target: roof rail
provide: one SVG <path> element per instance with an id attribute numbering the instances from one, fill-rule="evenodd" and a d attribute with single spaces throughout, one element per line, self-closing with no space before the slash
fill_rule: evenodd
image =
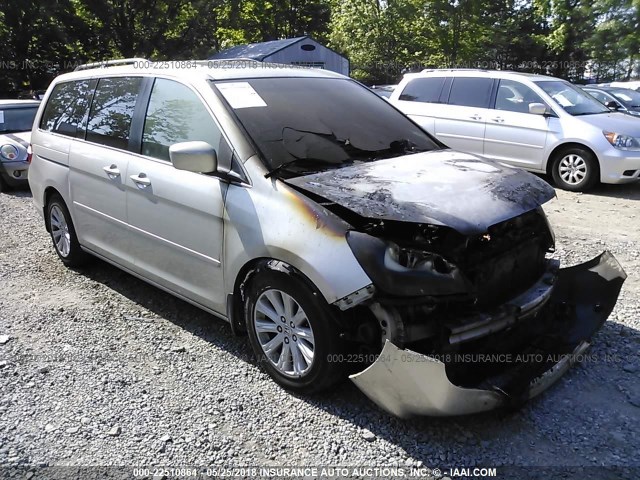
<path id="1" fill-rule="evenodd" d="M 77 66 L 74 71 L 86 70 L 96 68 L 104 68 L 112 66 L 124 65 L 128 65 L 133 64 L 137 62 L 148 62 L 148 60 L 143 58 L 126 58 L 124 59 L 120 59 L 103 61 L 84 64 Z"/>
<path id="2" fill-rule="evenodd" d="M 475 68 L 430 68 L 426 69 L 422 69 L 421 73 L 438 72 L 446 71 L 447 72 L 451 71 L 476 72 L 484 72 L 488 71 L 487 69 Z"/>

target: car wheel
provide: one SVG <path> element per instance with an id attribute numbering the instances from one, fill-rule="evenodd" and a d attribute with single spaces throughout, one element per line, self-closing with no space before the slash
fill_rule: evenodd
<path id="1" fill-rule="evenodd" d="M 0 174 L 0 193 L 5 192 L 9 190 L 9 187 Z"/>
<path id="2" fill-rule="evenodd" d="M 47 206 L 47 222 L 55 250 L 59 257 L 65 265 L 73 267 L 85 264 L 89 256 L 80 247 L 70 214 L 62 198 L 58 195 L 54 195 L 50 200 Z"/>
<path id="3" fill-rule="evenodd" d="M 341 343 L 336 321 L 332 317 L 330 309 L 320 294 L 308 285 L 306 279 L 289 267 L 285 267 L 281 262 L 272 261 L 257 270 L 245 291 L 244 314 L 251 345 L 261 367 L 278 383 L 284 387 L 302 393 L 312 393 L 326 389 L 344 378 L 344 369 L 340 361 Z"/>
<path id="4" fill-rule="evenodd" d="M 593 187 L 599 181 L 599 168 L 598 161 L 591 152 L 581 148 L 570 148 L 557 155 L 553 164 L 552 170 L 552 174 L 554 181 L 558 187 L 571 191 L 585 191 Z"/>

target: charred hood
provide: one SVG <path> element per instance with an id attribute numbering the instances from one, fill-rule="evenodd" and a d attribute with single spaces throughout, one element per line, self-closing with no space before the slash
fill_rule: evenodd
<path id="1" fill-rule="evenodd" d="M 449 150 L 413 154 L 340 168 L 290 179 L 284 181 L 299 190 L 327 200 L 366 218 L 448 226 L 466 235 L 486 232 L 489 227 L 536 208 L 555 196 L 555 190 L 544 181 L 532 174 L 471 155 Z"/>

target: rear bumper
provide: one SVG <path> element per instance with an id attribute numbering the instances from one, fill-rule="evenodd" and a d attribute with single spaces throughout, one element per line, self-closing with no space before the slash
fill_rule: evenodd
<path id="1" fill-rule="evenodd" d="M 529 318 L 507 331 L 489 335 L 484 342 L 478 341 L 466 350 L 438 355 L 427 355 L 399 348 L 388 341 L 377 360 L 364 371 L 351 376 L 352 381 L 372 400 L 385 410 L 399 417 L 410 417 L 416 415 L 443 416 L 468 414 L 491 410 L 500 407 L 518 405 L 544 391 L 554 383 L 577 361 L 590 345 L 591 338 L 601 327 L 615 305 L 626 274 L 611 253 L 606 252 L 584 264 L 560 270 L 550 298 L 542 308 Z"/>

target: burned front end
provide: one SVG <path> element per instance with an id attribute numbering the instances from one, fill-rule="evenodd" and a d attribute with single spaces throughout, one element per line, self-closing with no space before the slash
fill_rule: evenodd
<path id="1" fill-rule="evenodd" d="M 364 269 L 374 282 L 375 291 L 367 301 L 353 308 L 350 313 L 361 330 L 354 337 L 359 348 L 369 355 L 375 350 L 375 338 L 382 338 L 382 350 L 374 363 L 362 372 L 351 376 L 354 383 L 379 405 L 398 416 L 464 414 L 519 404 L 543 390 L 557 379 L 586 348 L 589 341 L 613 309 L 626 274 L 608 251 L 586 264 L 559 270 L 559 262 L 546 256 L 553 250 L 553 236 L 541 208 L 489 227 L 487 234 L 466 237 L 448 228 L 390 226 L 393 232 L 405 230 L 406 236 L 389 235 L 387 242 L 360 232 L 350 232 L 348 240 Z"/>
<path id="2" fill-rule="evenodd" d="M 555 239 L 541 205 L 555 194 L 545 182 L 527 173 L 465 158 L 461 161 L 440 156 L 430 159 L 430 176 L 421 178 L 418 161 L 418 175 L 399 183 L 393 176 L 402 176 L 395 163 L 352 172 L 339 171 L 330 178 L 302 178 L 294 186 L 353 225 L 346 240 L 373 284 L 335 303 L 346 317 L 344 337 L 361 357 L 370 361 L 350 378 L 377 405 L 400 417 L 415 415 L 458 415 L 484 411 L 503 406 L 516 406 L 546 389 L 576 361 L 612 311 L 626 275 L 609 251 L 583 264 L 562 269 L 553 255 Z M 462 177 L 469 181 L 448 189 L 450 182 L 433 175 L 434 171 L 447 174 L 462 167 L 473 172 Z M 361 174 L 347 182 L 350 174 Z"/>

